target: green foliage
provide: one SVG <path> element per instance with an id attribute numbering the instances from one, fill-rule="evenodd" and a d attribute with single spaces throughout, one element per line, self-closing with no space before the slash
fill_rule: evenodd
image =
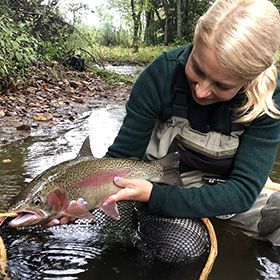
<path id="1" fill-rule="evenodd" d="M 176 43 L 178 39 L 177 28 L 177 5 L 178 1 L 174 0 L 165 0 L 161 1 L 155 0 L 107 0 L 109 8 L 118 10 L 122 17 L 126 25 L 130 30 L 131 37 L 137 36 L 148 45 L 168 44 L 172 44 Z M 204 13 L 211 2 L 210 0 L 191 0 L 187 1 L 182 1 L 181 11 L 182 9 L 182 37 L 178 40 L 187 41 L 192 41 L 193 34 L 195 25 L 200 16 Z M 138 22 L 135 23 L 133 19 L 133 14 L 135 16 L 140 15 L 140 28 L 135 28 L 135 24 L 139 24 Z M 132 4 L 133 2 L 134 12 L 132 9 Z"/>
<path id="2" fill-rule="evenodd" d="M 16 23 L 10 18 L 4 15 L 0 16 L 0 46 L 1 44 L 0 53 L 0 76 L 1 88 L 8 86 L 12 82 L 13 78 L 24 75 L 24 70 L 26 66 L 30 65 L 35 62 L 36 56 L 36 52 L 35 50 L 38 45 L 38 41 L 33 37 L 30 38 L 30 31 L 31 25 L 29 21 L 22 23 L 17 27 Z"/>
<path id="3" fill-rule="evenodd" d="M 38 6 L 40 1 L 35 1 L 22 2 L 18 0 L 11 1 L 7 0 L 6 6 L 0 13 L 0 90 L 16 83 L 17 78 L 27 75 L 27 69 L 35 65 L 35 62 L 39 60 L 43 61 L 62 60 L 67 58 L 71 54 L 72 50 L 68 48 L 67 42 L 70 38 L 73 31 L 73 27 L 66 23 L 62 18 L 57 9 L 51 6 Z"/>
<path id="4" fill-rule="evenodd" d="M 105 22 L 102 26 L 102 27 L 98 29 L 97 36 L 98 36 L 100 45 L 107 46 L 119 46 L 119 45 L 123 46 L 127 46 L 131 45 L 131 39 L 130 41 L 129 31 L 126 30 L 121 27 L 122 26 L 118 27 L 114 26 L 112 22 Z"/>
<path id="5" fill-rule="evenodd" d="M 117 86 L 122 83 L 129 84 L 133 84 L 131 83 L 135 82 L 135 78 L 133 77 L 122 75 L 120 75 L 114 72 L 107 70 L 98 68 L 94 68 L 96 69 L 93 69 L 96 75 L 106 82 L 108 84 L 112 86 Z"/>
<path id="6" fill-rule="evenodd" d="M 116 47 L 107 47 L 101 46 L 103 47 L 99 47 L 99 51 L 102 55 L 103 59 L 108 63 L 114 63 L 122 65 L 128 64 L 133 65 L 147 65 L 157 57 L 163 52 L 170 49 L 171 49 L 177 46 L 150 46 L 140 47 L 138 52 L 136 53 L 134 52 L 132 48 L 127 48 L 118 46 Z"/>

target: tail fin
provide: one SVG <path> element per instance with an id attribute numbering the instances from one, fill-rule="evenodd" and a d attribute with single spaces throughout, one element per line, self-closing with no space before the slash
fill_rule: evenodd
<path id="1" fill-rule="evenodd" d="M 166 156 L 156 161 L 163 166 L 164 170 L 164 174 L 159 183 L 161 183 L 171 185 L 178 185 L 182 187 L 183 187 L 183 183 L 180 176 L 179 166 L 180 162 L 180 156 L 179 152 L 176 152 L 168 154 Z"/>

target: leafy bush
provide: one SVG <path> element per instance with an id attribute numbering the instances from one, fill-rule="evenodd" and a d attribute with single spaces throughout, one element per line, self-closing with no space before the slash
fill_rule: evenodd
<path id="1" fill-rule="evenodd" d="M 10 85 L 15 78 L 19 76 L 23 76 L 25 67 L 32 64 L 36 59 L 36 50 L 39 42 L 34 37 L 30 36 L 30 31 L 31 23 L 28 21 L 24 23 L 21 23 L 17 26 L 15 22 L 10 18 L 4 15 L 0 17 L 0 81 L 0 90 Z"/>
<path id="2" fill-rule="evenodd" d="M 39 60 L 49 62 L 55 60 L 63 60 L 74 54 L 73 49 L 69 48 L 68 43 L 73 32 L 74 27 L 65 22 L 57 9 L 50 6 L 41 6 L 35 1 L 26 2 L 24 7 L 21 1 L 14 0 L 12 4 L 7 0 L 6 6 L 0 13 L 0 90 L 8 87 L 16 82 L 17 78 L 21 77 L 27 74 L 27 69 Z M 13 3 L 19 4 L 14 5 Z"/>

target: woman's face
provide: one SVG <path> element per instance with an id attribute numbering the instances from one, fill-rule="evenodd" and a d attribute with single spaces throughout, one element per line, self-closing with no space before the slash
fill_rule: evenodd
<path id="1" fill-rule="evenodd" d="M 191 89 L 193 98 L 199 105 L 209 105 L 218 102 L 227 101 L 233 98 L 246 82 L 245 80 L 235 77 L 230 70 L 221 64 L 214 50 L 210 48 L 204 43 L 198 42 L 194 47 L 187 63 L 185 70 Z"/>

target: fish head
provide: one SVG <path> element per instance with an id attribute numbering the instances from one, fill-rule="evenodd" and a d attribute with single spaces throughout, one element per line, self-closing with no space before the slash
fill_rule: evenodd
<path id="1" fill-rule="evenodd" d="M 55 191 L 50 191 L 45 195 L 39 192 L 29 196 L 17 201 L 14 205 L 10 207 L 9 212 L 13 212 L 19 215 L 10 221 L 8 225 L 11 227 L 18 227 L 29 226 L 39 224 L 43 224 L 53 219 L 61 216 L 63 212 L 67 205 L 66 193 L 58 189 L 53 190 Z"/>

